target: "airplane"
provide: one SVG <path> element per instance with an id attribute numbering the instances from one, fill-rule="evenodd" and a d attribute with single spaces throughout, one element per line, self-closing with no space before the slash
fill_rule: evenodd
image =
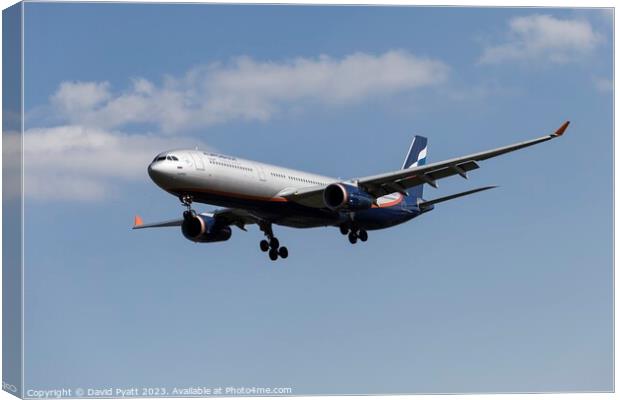
<path id="1" fill-rule="evenodd" d="M 351 244 L 368 239 L 368 231 L 388 228 L 405 222 L 433 210 L 436 204 L 491 189 L 497 186 L 486 186 L 430 200 L 423 199 L 424 184 L 437 188 L 437 180 L 456 175 L 468 179 L 468 172 L 479 168 L 478 162 L 553 139 L 562 136 L 569 125 L 567 120 L 555 132 L 535 139 L 443 161 L 427 164 L 428 139 L 419 135 L 414 137 L 401 168 L 395 171 L 364 177 L 343 180 L 212 152 L 197 150 L 171 150 L 158 154 L 148 166 L 148 174 L 157 186 L 178 198 L 186 209 L 181 218 L 155 223 L 145 224 L 139 214 L 135 216 L 133 229 L 165 227 L 180 227 L 185 238 L 198 243 L 222 242 L 231 239 L 233 225 L 245 231 L 247 225 L 256 224 L 266 237 L 259 244 L 260 250 L 268 253 L 270 260 L 285 259 L 289 255 L 287 247 L 281 245 L 273 230 L 273 225 L 303 228 L 334 226 L 347 236 Z M 224 207 L 213 212 L 197 213 L 191 206 L 195 202 Z"/>

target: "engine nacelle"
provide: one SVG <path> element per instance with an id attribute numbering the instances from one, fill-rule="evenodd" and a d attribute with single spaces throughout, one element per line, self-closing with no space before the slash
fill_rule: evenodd
<path id="1" fill-rule="evenodd" d="M 326 206 L 333 210 L 338 210 L 342 209 L 354 211 L 359 210 L 363 210 L 371 208 L 375 200 L 373 196 L 366 192 L 354 186 L 341 183 L 334 183 L 326 187 L 323 194 L 323 199 Z"/>
<path id="2" fill-rule="evenodd" d="M 187 211 L 184 215 L 184 220 L 181 226 L 183 235 L 189 240 L 202 243 L 224 241 L 230 239 L 232 232 L 230 226 L 217 226 L 214 218 L 204 215 L 193 214 Z"/>

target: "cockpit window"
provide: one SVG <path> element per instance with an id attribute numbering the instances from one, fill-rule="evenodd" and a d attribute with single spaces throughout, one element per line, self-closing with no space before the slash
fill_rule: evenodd
<path id="1" fill-rule="evenodd" d="M 176 156 L 172 155 L 159 155 L 155 157 L 152 162 L 156 162 L 166 160 L 175 161 L 179 161 L 179 160 Z"/>

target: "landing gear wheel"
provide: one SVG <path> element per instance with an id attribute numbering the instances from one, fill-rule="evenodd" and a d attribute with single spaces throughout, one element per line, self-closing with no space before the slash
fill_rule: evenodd
<path id="1" fill-rule="evenodd" d="M 180 200 L 183 205 L 187 207 L 190 207 L 193 201 L 193 197 L 190 195 L 182 195 L 181 197 L 180 195 Z"/>
<path id="2" fill-rule="evenodd" d="M 356 243 L 358 238 L 356 234 L 354 232 L 350 232 L 348 236 L 348 238 L 351 244 L 355 244 Z"/>
<path id="3" fill-rule="evenodd" d="M 347 235 L 349 231 L 349 228 L 345 225 L 343 224 L 339 226 L 340 233 L 343 235 Z"/>
<path id="4" fill-rule="evenodd" d="M 281 258 L 286 259 L 288 256 L 288 250 L 285 246 L 278 248 L 278 254 Z"/>
<path id="5" fill-rule="evenodd" d="M 368 237 L 368 235 L 366 231 L 362 229 L 361 228 L 357 234 L 357 235 L 362 242 L 363 242 L 367 241 Z"/>
<path id="6" fill-rule="evenodd" d="M 264 234 L 266 238 L 260 242 L 260 249 L 264 252 L 268 252 L 269 258 L 274 261 L 280 257 L 284 259 L 288 257 L 288 249 L 285 247 L 280 247 L 280 243 L 278 239 L 274 236 L 271 223 L 263 221 L 259 223 L 259 228 Z"/>

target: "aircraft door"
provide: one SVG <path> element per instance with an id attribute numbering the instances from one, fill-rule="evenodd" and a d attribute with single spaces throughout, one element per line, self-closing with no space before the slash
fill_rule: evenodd
<path id="1" fill-rule="evenodd" d="M 256 168 L 258 173 L 259 180 L 262 181 L 266 181 L 266 176 L 264 171 L 262 167 L 261 166 L 257 166 Z"/>
<path id="2" fill-rule="evenodd" d="M 203 154 L 191 152 L 191 154 L 196 170 L 203 171 L 205 170 L 204 161 L 202 155 Z"/>

